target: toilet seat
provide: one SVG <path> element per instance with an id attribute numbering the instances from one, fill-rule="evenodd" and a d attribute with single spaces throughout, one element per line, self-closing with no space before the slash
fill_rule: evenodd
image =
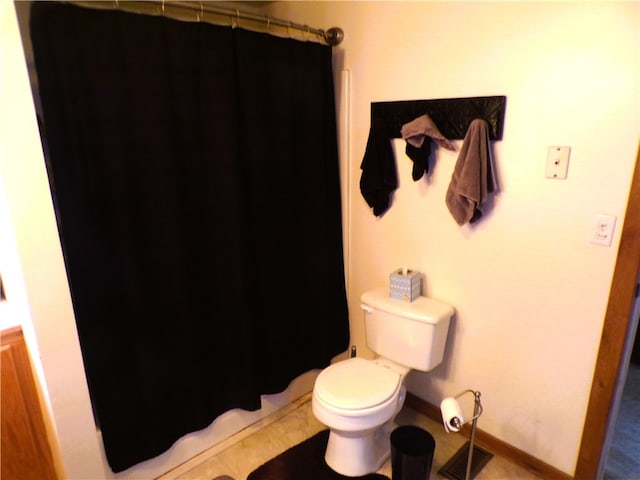
<path id="1" fill-rule="evenodd" d="M 336 363 L 323 370 L 316 379 L 314 390 L 315 394 L 325 403 L 341 410 L 360 410 L 369 409 L 385 403 L 397 393 L 402 384 L 401 375 L 387 367 L 358 357 Z"/>

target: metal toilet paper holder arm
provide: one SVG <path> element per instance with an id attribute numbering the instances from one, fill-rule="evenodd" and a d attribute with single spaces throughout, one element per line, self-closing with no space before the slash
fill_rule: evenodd
<path id="1" fill-rule="evenodd" d="M 456 400 L 469 392 L 474 395 L 474 410 L 473 415 L 470 419 L 465 419 L 454 417 L 450 420 L 450 424 L 443 418 L 443 423 L 446 431 L 448 432 L 460 430 L 463 425 L 473 421 L 472 430 L 472 437 L 475 432 L 476 421 L 482 413 L 483 411 L 480 398 L 481 392 L 468 389 L 454 397 Z M 453 427 L 457 430 L 454 430 L 450 427 Z"/>

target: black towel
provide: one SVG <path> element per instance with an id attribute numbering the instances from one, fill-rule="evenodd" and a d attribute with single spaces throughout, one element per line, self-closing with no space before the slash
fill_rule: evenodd
<path id="1" fill-rule="evenodd" d="M 361 165 L 362 173 L 360 181 L 360 190 L 368 205 L 373 208 L 374 216 L 380 216 L 388 209 L 391 203 L 391 196 L 398 186 L 398 182 L 394 155 L 389 135 L 384 120 L 373 117 L 365 153 Z"/>
<path id="2" fill-rule="evenodd" d="M 405 154 L 413 161 L 412 176 L 413 180 L 416 181 L 420 179 L 424 174 L 428 172 L 428 161 L 431 151 L 431 141 L 426 137 L 419 148 L 408 142 L 406 144 Z"/>
<path id="3" fill-rule="evenodd" d="M 441 146 L 449 150 L 455 151 L 455 147 L 442 135 L 433 121 L 427 114 L 424 114 L 401 126 L 401 137 L 407 141 L 405 153 L 414 161 L 412 176 L 414 181 L 419 180 L 428 170 L 428 159 L 431 152 L 431 141 L 435 142 L 437 146 Z"/>

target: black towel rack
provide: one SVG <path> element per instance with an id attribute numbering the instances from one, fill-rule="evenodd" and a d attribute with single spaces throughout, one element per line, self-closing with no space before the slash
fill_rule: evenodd
<path id="1" fill-rule="evenodd" d="M 469 125 L 475 118 L 483 118 L 489 125 L 490 140 L 502 140 L 506 103 L 506 96 L 487 96 L 485 97 L 476 97 L 424 100 L 413 100 L 371 103 L 371 117 L 383 119 L 387 128 L 387 132 L 391 138 L 401 138 L 400 130 L 403 125 L 422 115 L 427 114 L 446 138 L 451 140 L 464 139 Z"/>

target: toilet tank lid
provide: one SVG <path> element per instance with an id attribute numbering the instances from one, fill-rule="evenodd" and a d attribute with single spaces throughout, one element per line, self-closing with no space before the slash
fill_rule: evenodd
<path id="1" fill-rule="evenodd" d="M 420 296 L 412 302 L 405 302 L 390 297 L 390 292 L 388 287 L 380 287 L 369 291 L 362 294 L 361 299 L 362 303 L 372 308 L 396 315 L 427 323 L 435 324 L 445 319 L 449 319 L 454 313 L 454 308 L 449 304 L 431 298 Z"/>

